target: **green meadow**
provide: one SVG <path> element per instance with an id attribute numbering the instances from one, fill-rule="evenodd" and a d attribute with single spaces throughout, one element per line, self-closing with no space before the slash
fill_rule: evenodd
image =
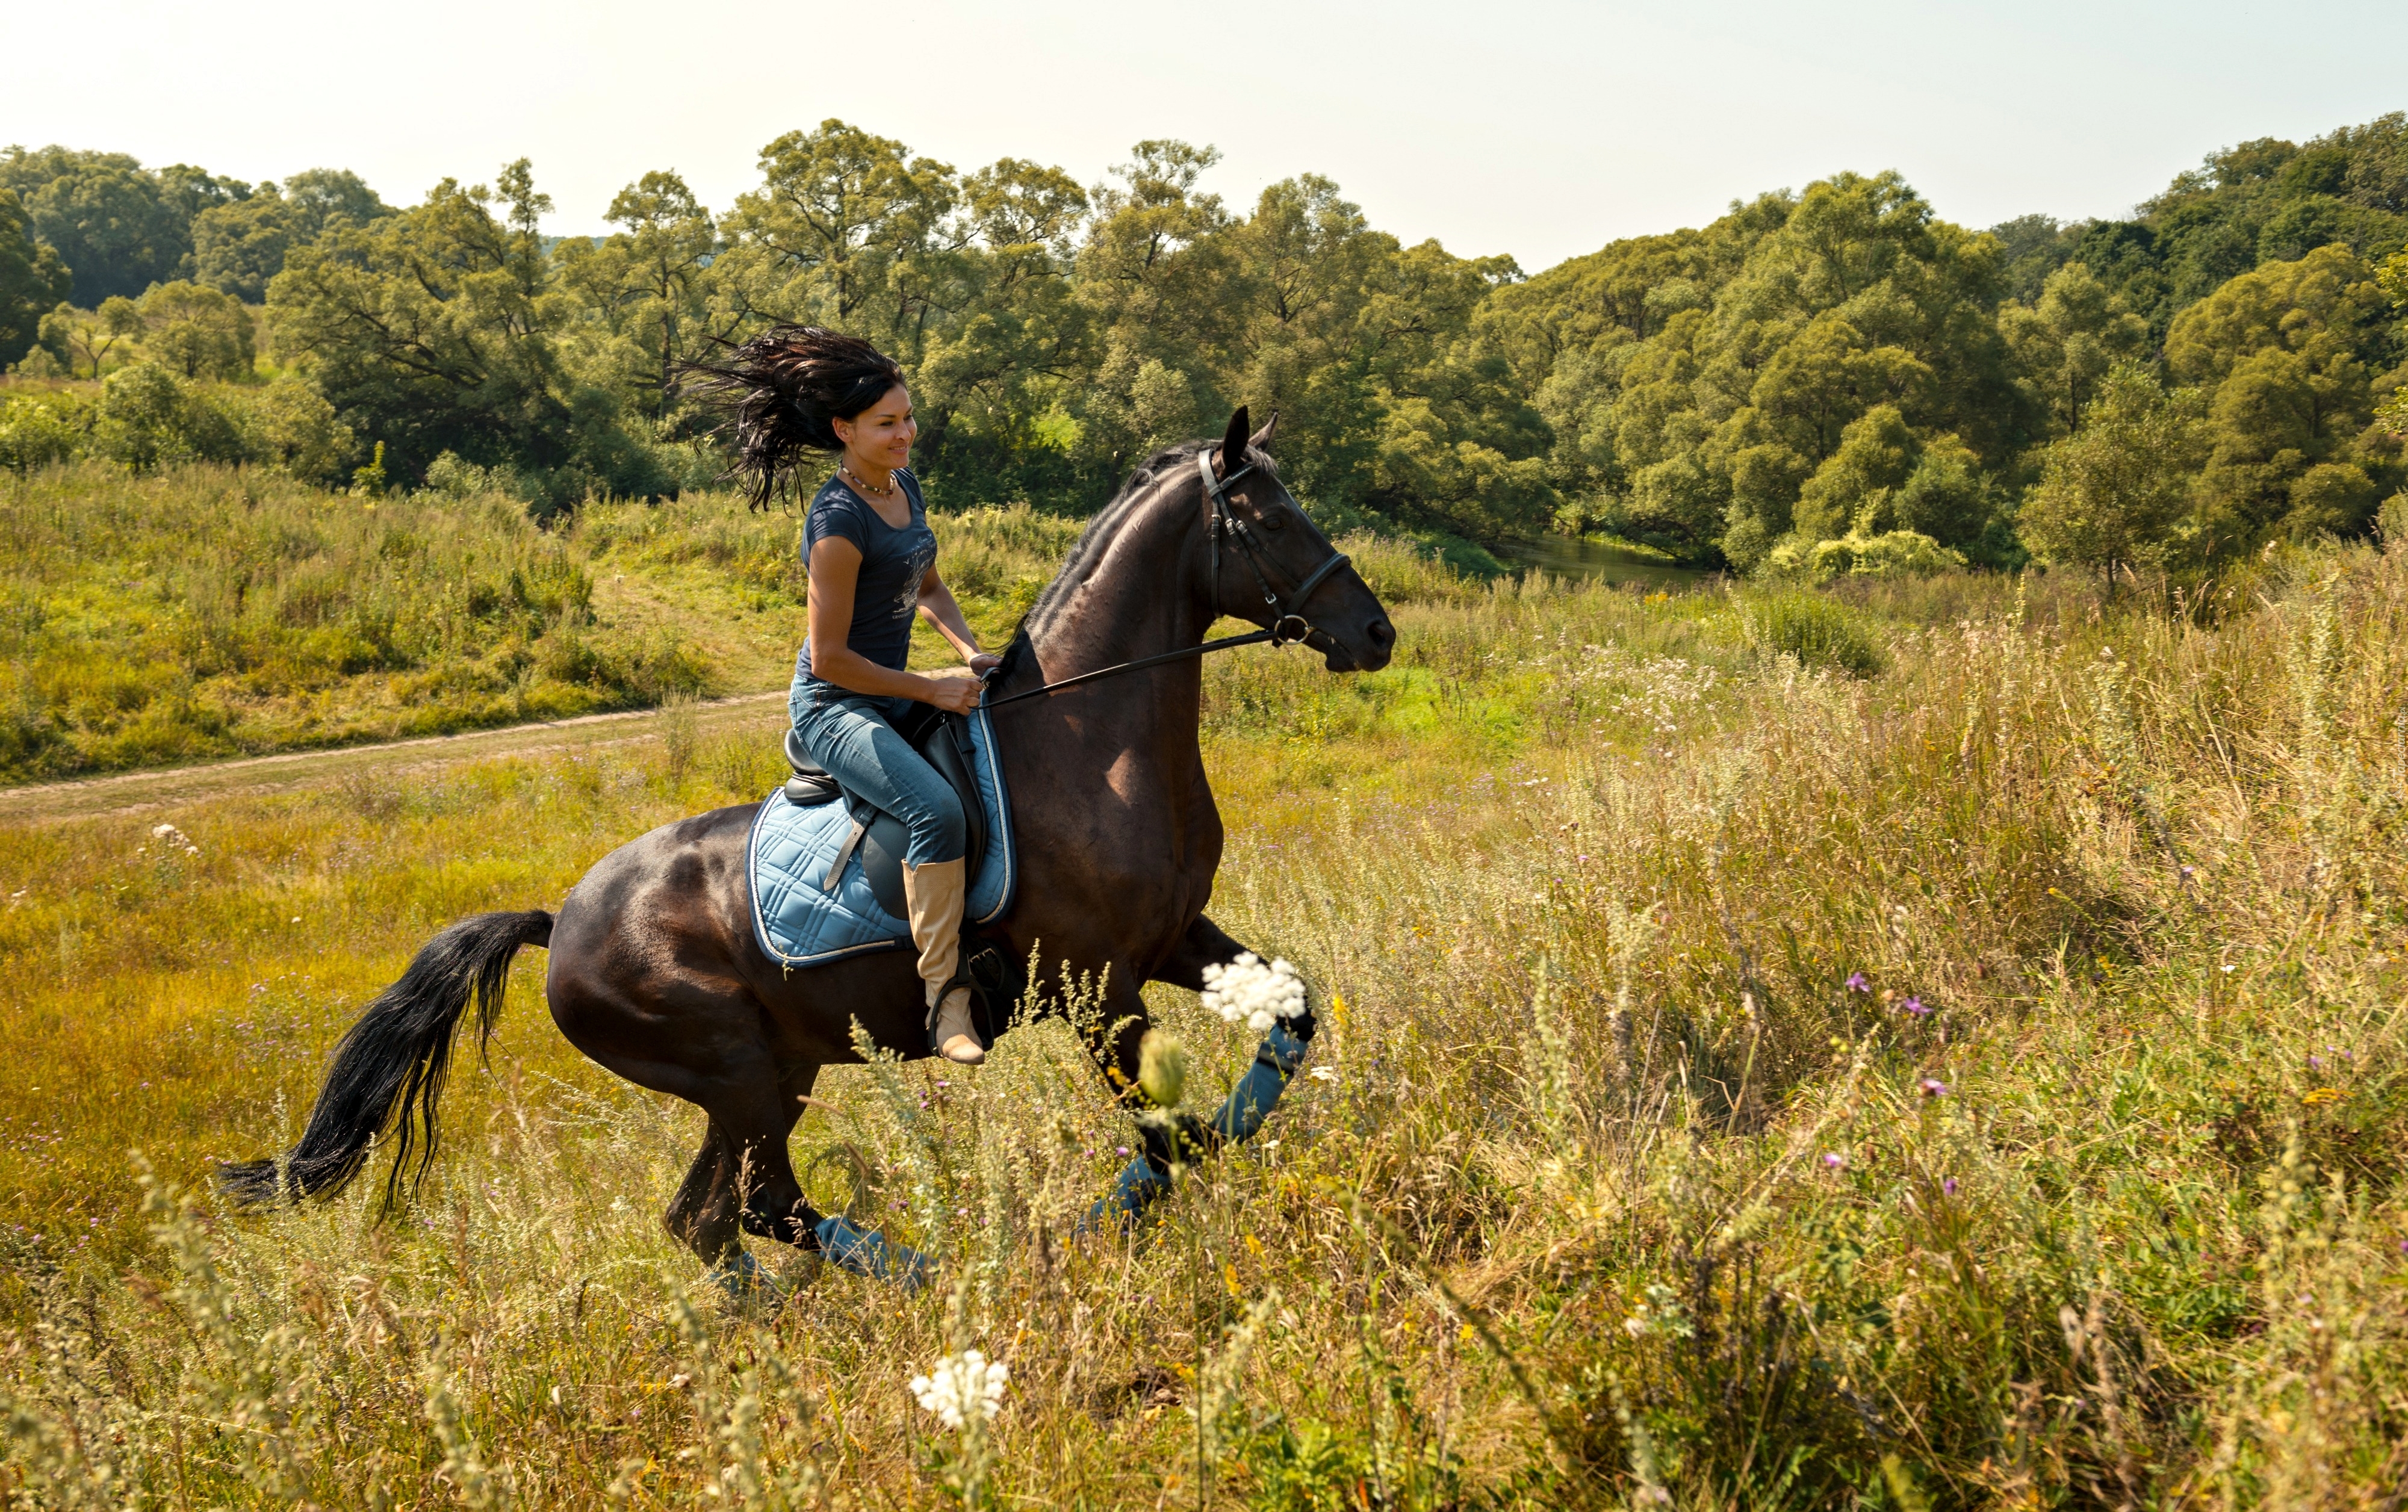
<path id="1" fill-rule="evenodd" d="M 1337 679 L 1308 654 L 1251 648 L 1210 663 L 1206 753 L 1231 830 L 1214 917 L 1304 969 L 1323 1008 L 1311 1066 L 1256 1143 L 1186 1175 L 1158 1224 L 1131 1238 L 1071 1236 L 1131 1136 L 1058 1021 L 1024 1026 L 976 1073 L 891 1063 L 830 1072 L 795 1142 L 815 1198 L 944 1257 L 939 1283 L 915 1298 L 754 1245 L 788 1291 L 777 1308 L 726 1304 L 656 1220 L 699 1138 L 701 1118 L 584 1063 L 545 1021 L 539 951 L 523 956 L 490 1060 L 463 1059 L 447 1099 L 448 1150 L 414 1205 L 380 1222 L 366 1191 L 294 1214 L 236 1216 L 209 1195 L 208 1164 L 290 1142 L 337 1035 L 434 930 L 468 911 L 552 905 L 595 858 L 656 822 L 762 794 L 780 776 L 774 703 L 751 729 L 701 729 L 675 704 L 647 741 L 380 775 L 1 831 L 0 1495 L 20 1506 L 496 1506 L 1502 1508 L 2392 1506 L 2408 1474 L 2408 1105 L 2401 1011 L 2408 763 L 2408 547 L 2372 543 L 2272 552 L 2199 593 L 1966 574 L 1810 590 L 1621 591 L 1540 578 L 1483 583 L 1362 538 L 1402 638 L 1390 669 Z M 19 777 L 778 686 L 797 626 L 789 518 L 746 516 L 724 501 L 599 507 L 549 535 L 475 499 L 366 505 L 194 470 L 115 488 L 60 470 L 5 486 Z M 1008 630 L 1073 529 L 1021 509 L 941 518 L 946 567 L 988 635 Z M 992 1422 L 957 1433 L 914 1405 L 908 1379 L 973 1347 L 1010 1369 Z M 1182 991 L 1152 1002 L 1195 1055 L 1190 1098 L 1210 1105 L 1251 1048 Z"/>

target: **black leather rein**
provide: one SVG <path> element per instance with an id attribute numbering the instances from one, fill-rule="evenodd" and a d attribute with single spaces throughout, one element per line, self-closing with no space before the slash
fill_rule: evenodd
<path id="1" fill-rule="evenodd" d="M 1249 531 L 1227 508 L 1226 491 L 1254 467 L 1250 463 L 1224 479 L 1213 477 L 1209 448 L 1197 458 L 1211 509 L 1208 523 L 1211 600 L 1217 609 L 1221 550 L 1224 539 L 1235 540 L 1275 618 L 1270 628 L 1208 641 L 1199 645 L 1098 669 L 985 702 L 983 707 L 993 708 L 1105 678 L 1264 641 L 1279 646 L 1305 641 L 1315 628 L 1298 612 L 1312 593 L 1351 561 L 1345 553 L 1335 551 L 1300 582 L 1283 603 L 1268 586 Z M 1025 636 L 1025 630 L 995 675 L 1008 673 Z"/>

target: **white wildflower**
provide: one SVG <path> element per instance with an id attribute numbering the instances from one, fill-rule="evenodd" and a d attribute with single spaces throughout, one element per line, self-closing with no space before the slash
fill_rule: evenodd
<path id="1" fill-rule="evenodd" d="M 165 839 L 178 834 L 177 828 L 171 823 L 162 823 L 154 827 L 151 833 L 154 838 Z"/>
<path id="2" fill-rule="evenodd" d="M 919 1405 L 938 1417 L 949 1430 L 960 1430 L 968 1420 L 990 1420 L 999 1409 L 1009 1378 L 1009 1368 L 1000 1361 L 989 1362 L 981 1351 L 973 1348 L 957 1356 L 947 1355 L 937 1362 L 930 1374 L 913 1376 L 909 1386 Z"/>
<path id="3" fill-rule="evenodd" d="M 1207 964 L 1202 973 L 1205 983 L 1203 1005 L 1231 1024 L 1242 1023 L 1256 1034 L 1268 1031 L 1278 1020 L 1297 1018 L 1306 1010 L 1307 991 L 1294 965 L 1281 958 L 1267 964 L 1252 952 L 1243 952 L 1229 965 Z"/>

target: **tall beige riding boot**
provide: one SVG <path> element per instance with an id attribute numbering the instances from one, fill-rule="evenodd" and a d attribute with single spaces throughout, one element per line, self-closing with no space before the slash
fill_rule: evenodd
<path id="1" fill-rule="evenodd" d="M 923 981 L 935 1044 L 943 1057 L 961 1065 L 982 1064 L 985 1054 L 973 1029 L 969 989 L 956 985 L 939 1004 L 939 995 L 957 973 L 960 932 L 965 909 L 966 861 L 958 860 L 902 867 L 913 941 L 919 949 L 918 972 Z"/>

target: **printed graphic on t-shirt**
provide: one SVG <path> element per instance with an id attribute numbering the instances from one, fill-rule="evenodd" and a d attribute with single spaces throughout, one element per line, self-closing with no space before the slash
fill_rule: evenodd
<path id="1" fill-rule="evenodd" d="M 897 620 L 907 620 L 915 613 L 924 576 L 935 560 L 936 547 L 933 539 L 926 539 L 914 546 L 910 559 L 906 579 L 896 600 L 895 611 Z"/>

